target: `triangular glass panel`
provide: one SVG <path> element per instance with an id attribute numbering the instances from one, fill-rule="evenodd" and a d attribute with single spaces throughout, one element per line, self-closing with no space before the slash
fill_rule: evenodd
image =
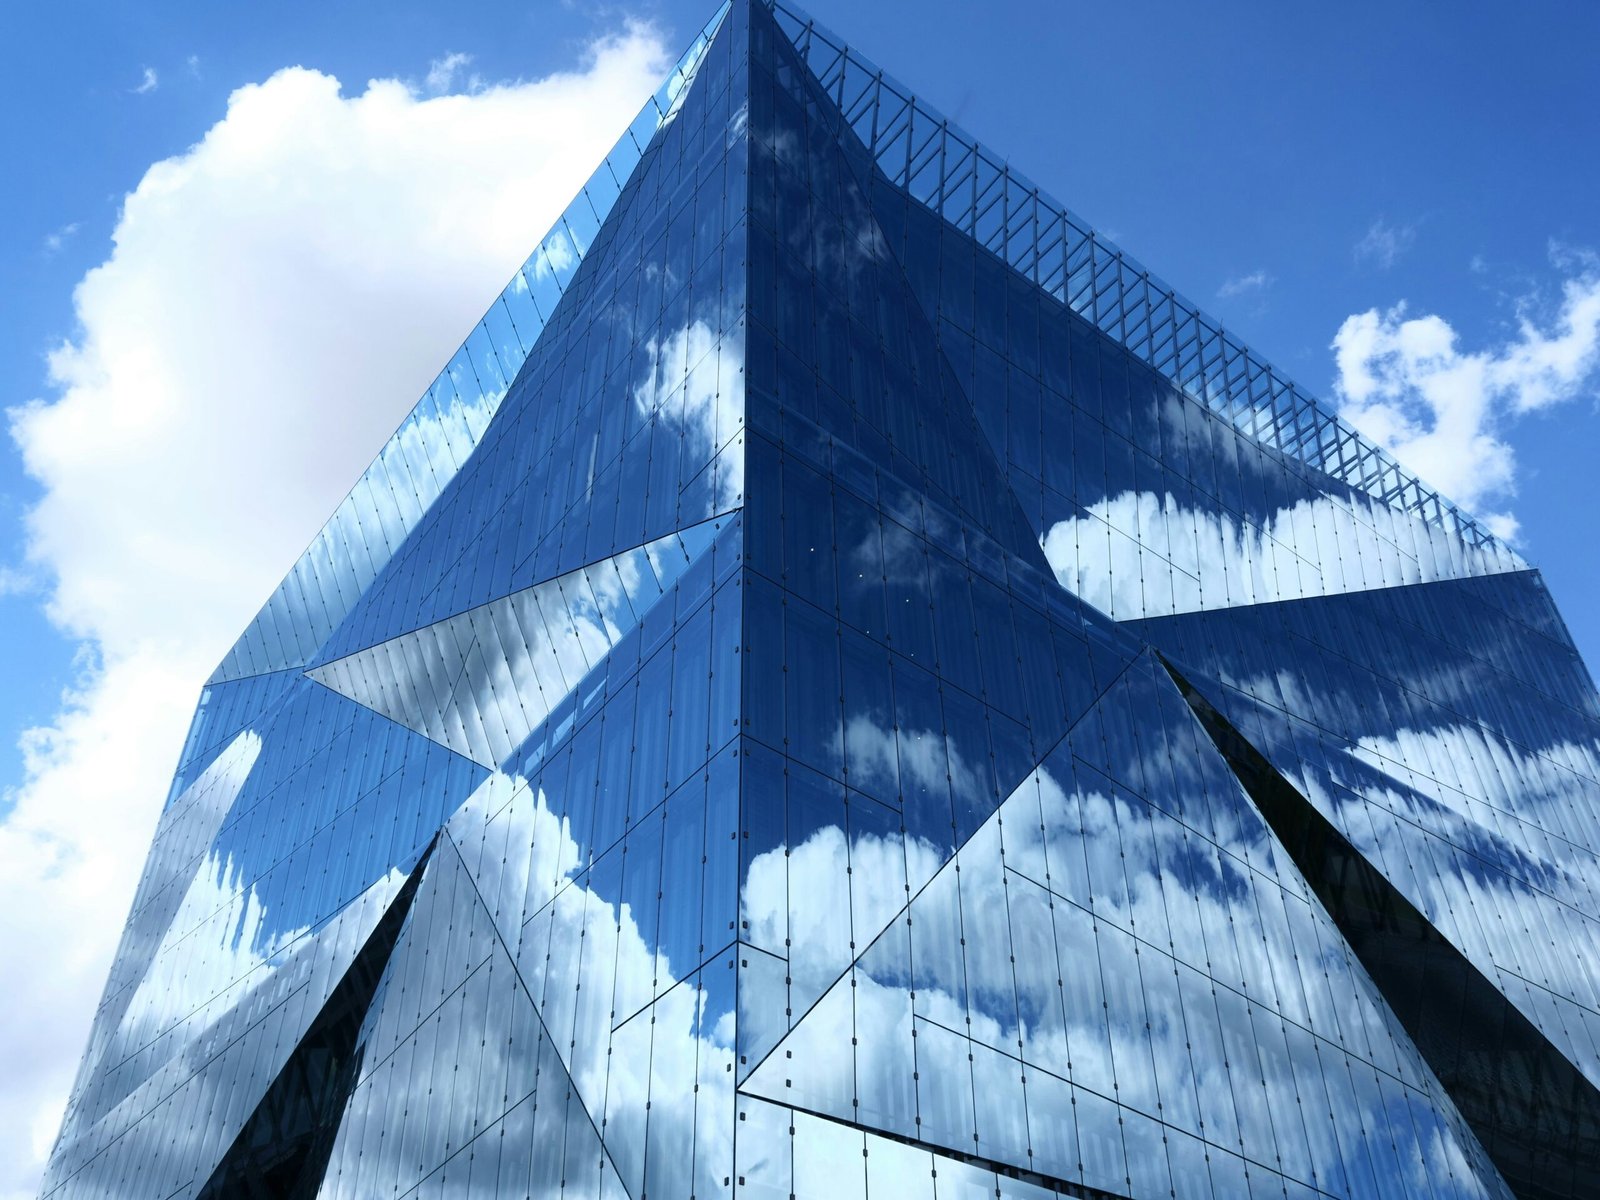
<path id="1" fill-rule="evenodd" d="M 583 1196 L 612 1194 L 621 1190 L 592 1118 L 583 1104 L 456 847 L 447 836 L 441 839 L 439 880 L 418 903 L 416 916 L 384 979 L 356 1050 L 360 1081 L 349 1093 L 317 1195 L 328 1197 L 362 1197 L 379 1187 L 463 1189 L 470 1194 L 553 1195 L 564 1182 Z M 437 1084 L 396 1114 L 387 1103 L 421 1055 L 426 1053 Z M 438 966 L 429 961 L 428 943 L 444 932 L 477 948 Z M 457 1040 L 455 1029 L 472 1029 L 473 1037 Z"/>
<path id="2" fill-rule="evenodd" d="M 1570 1050 L 1558 1049 L 1427 917 L 1176 671 L 1172 672 L 1197 717 L 1328 912 L 1507 1182 L 1521 1195 L 1571 1195 L 1600 1174 L 1600 1090 L 1572 1063 Z"/>
<path id="3" fill-rule="evenodd" d="M 202 690 L 167 801 L 169 808 L 192 779 L 200 775 L 220 752 L 245 728 L 262 729 L 271 720 L 277 705 L 288 693 L 301 674 L 300 670 L 290 669 L 223 683 L 209 684 Z"/>
<path id="4" fill-rule="evenodd" d="M 261 738 L 251 732 L 237 735 L 184 790 L 178 793 L 162 814 L 151 856 L 146 863 L 96 1016 L 96 1022 L 67 1111 L 68 1126 L 80 1119 L 80 1102 L 90 1107 L 81 1117 L 92 1121 L 133 1084 L 129 1083 L 116 1095 L 98 1070 L 107 1051 L 116 1044 L 125 1013 L 143 981 L 215 834 L 240 794 L 261 753 Z M 93 1080 L 95 1096 L 89 1100 L 82 1093 Z"/>
<path id="5" fill-rule="evenodd" d="M 707 551 L 723 523 L 713 519 L 371 647 L 316 665 L 306 673 L 317 682 L 489 768 L 505 761 L 625 635 L 637 627 L 662 597 L 670 594 L 684 572 Z"/>
<path id="6" fill-rule="evenodd" d="M 872 461 L 940 509 L 975 527 L 1017 557 L 1043 568 L 1038 546 L 977 426 L 972 407 L 938 350 L 932 327 L 916 306 L 894 248 L 872 218 L 866 188 L 872 163 L 850 128 L 759 4 L 752 11 L 754 57 L 751 75 L 749 357 L 749 422 L 771 440 L 800 445 L 836 440 Z"/>
<path id="7" fill-rule="evenodd" d="M 360 1069 L 358 1035 L 416 893 L 430 850 L 408 877 L 302 1037 L 222 1159 L 198 1193 L 198 1200 L 218 1200 L 245 1195 L 270 1195 L 292 1200 L 309 1200 L 318 1195 L 342 1111 Z"/>
<path id="8" fill-rule="evenodd" d="M 43 1194 L 94 1195 L 125 1194 L 130 1178 L 166 1197 L 197 1186 L 214 1169 L 336 987 L 405 882 L 405 875 L 396 870 L 350 904 L 316 934 L 299 939 L 263 969 L 243 972 L 242 984 L 195 1013 L 195 1029 L 139 1086 L 105 1110 L 94 1106 L 99 1080 L 92 1081 L 85 1102 L 64 1127 L 43 1185 Z M 173 1128 L 191 1129 L 187 1114 L 200 1111 L 210 1114 L 196 1137 L 173 1137 Z"/>
<path id="9" fill-rule="evenodd" d="M 162 842 L 146 868 L 162 885 L 147 891 L 135 918 L 142 935 L 118 971 L 116 994 L 108 992 L 98 1062 L 80 1089 L 94 1098 L 73 1119 L 94 1120 L 205 1031 L 212 1020 L 292 949 L 395 870 L 408 871 L 443 819 L 473 790 L 484 768 L 302 678 L 263 730 L 241 735 L 227 774 L 166 812 L 173 843 Z M 312 858 L 322 863 L 314 886 L 307 886 L 302 864 Z M 385 755 L 370 754 L 372 745 L 383 745 Z"/>

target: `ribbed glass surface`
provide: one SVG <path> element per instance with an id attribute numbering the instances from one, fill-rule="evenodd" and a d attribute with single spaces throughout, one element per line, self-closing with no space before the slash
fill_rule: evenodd
<path id="1" fill-rule="evenodd" d="M 551 236 L 546 238 L 206 685 L 44 1185 L 49 1197 L 430 1196 L 734 1199 L 1589 1197 L 1600 1187 L 1600 700 L 1537 573 L 1009 169 L 788 5 L 738 1 L 720 11 Z"/>

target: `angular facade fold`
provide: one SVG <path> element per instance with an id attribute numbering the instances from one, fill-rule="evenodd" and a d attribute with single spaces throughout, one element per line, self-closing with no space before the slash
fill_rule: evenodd
<path id="1" fill-rule="evenodd" d="M 1600 1190 L 1600 701 L 1537 571 L 988 151 L 787 2 L 725 4 L 206 682 L 43 1186 L 46 1197 L 499 1196 L 633 1200 L 1257 1197 L 1588 1197 Z"/>

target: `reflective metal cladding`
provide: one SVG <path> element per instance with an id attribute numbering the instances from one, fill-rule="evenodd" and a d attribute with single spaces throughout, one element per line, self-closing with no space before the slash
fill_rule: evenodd
<path id="1" fill-rule="evenodd" d="M 788 4 L 741 0 L 721 9 L 207 681 L 44 1183 L 47 1197 L 371 1196 L 943 1200 L 955 1197 L 1594 1197 L 1600 1187 L 1600 699 L 1536 571 L 992 154 Z"/>

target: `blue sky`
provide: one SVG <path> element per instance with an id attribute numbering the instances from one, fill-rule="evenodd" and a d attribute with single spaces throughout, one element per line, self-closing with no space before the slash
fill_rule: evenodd
<path id="1" fill-rule="evenodd" d="M 22 48 L 0 81 L 0 155 L 15 168 L 0 195 L 0 395 L 8 407 L 61 398 L 46 355 L 66 340 L 77 386 L 110 388 L 88 457 L 70 462 L 71 429 L 33 427 L 31 471 L 12 439 L 0 446 L 0 773 L 1 807 L 81 792 L 115 797 L 106 779 L 124 773 L 140 787 L 126 836 L 148 828 L 177 748 L 168 724 L 129 732 L 130 745 L 85 734 L 118 686 L 137 693 L 141 676 L 96 665 L 162 662 L 179 732 L 200 681 L 169 628 L 145 637 L 153 613 L 225 591 L 233 573 L 219 532 L 185 524 L 192 509 L 259 516 L 274 537 L 241 543 L 272 566 L 249 595 L 259 600 L 355 475 L 534 239 L 508 218 L 457 264 L 415 236 L 444 218 L 409 209 L 404 176 L 362 176 L 365 142 L 388 137 L 383 120 L 351 120 L 329 153 L 273 142 L 270 170 L 226 169 L 258 148 L 229 114 L 229 96 L 252 84 L 255 98 L 348 116 L 372 79 L 400 81 L 382 112 L 411 121 L 430 97 L 464 94 L 406 135 L 464 140 L 510 118 L 483 95 L 503 81 L 551 135 L 460 152 L 419 173 L 418 194 L 500 177 L 513 200 L 521 175 L 545 224 L 626 121 L 582 103 L 590 123 L 565 119 L 580 92 L 538 89 L 554 73 L 638 88 L 709 16 L 710 3 L 639 3 L 158 5 L 4 6 L 0 39 Z M 1592 339 L 1600 287 L 1600 112 L 1592 98 L 1600 7 L 1587 3 L 1274 5 L 814 2 L 810 11 L 1199 303 L 1311 391 L 1355 409 L 1410 448 L 1424 476 L 1518 531 L 1517 545 L 1544 573 L 1586 658 L 1600 663 L 1600 563 L 1592 482 L 1600 445 Z M 320 197 L 335 223 L 347 211 L 380 213 L 375 232 L 330 225 L 333 249 L 385 255 L 372 296 L 345 279 L 356 317 L 392 294 L 439 327 L 417 331 L 410 361 L 328 361 L 337 394 L 376 394 L 360 420 L 307 444 L 303 433 L 322 410 L 304 405 L 294 376 L 271 376 L 284 403 L 253 385 L 308 336 L 291 316 L 363 345 L 344 314 L 270 305 L 269 284 L 243 270 L 232 294 L 263 288 L 263 331 L 214 337 L 203 321 L 163 327 L 160 280 L 207 268 L 185 258 L 184 220 L 196 228 L 194 246 L 252 244 L 262 212 L 291 246 L 317 244 Z M 160 422 L 114 400 L 140 345 L 167 335 L 237 360 L 177 421 L 209 435 L 177 457 L 117 454 Z M 87 997 L 64 1004 L 61 1035 L 37 1050 L 37 1090 L 0 1098 L 37 1125 L 82 1043 Z M 291 479 L 291 493 L 221 498 L 236 471 L 206 460 L 212 444 L 276 457 L 251 479 Z M 133 875 L 108 876 L 84 909 L 120 921 Z M 87 862 L 74 830 L 35 821 L 20 846 L 48 845 Z M 49 495 L 53 506 L 43 561 L 29 562 L 24 516 Z M 139 520 L 170 533 L 140 573 Z M 88 947 L 73 977 L 97 992 L 106 964 Z M 74 301 L 78 283 L 111 258 L 117 232 L 123 259 Z M 218 310 L 219 322 L 255 319 L 244 301 Z M 226 124 L 208 158 L 189 147 Z M 100 529 L 94 514 L 112 508 L 127 519 Z M 0 1188 L 26 1191 L 26 1164 Z M 180 167 L 145 179 L 152 166 L 177 156 Z M 236 413 L 250 437 L 227 441 Z M 1363 392 L 1351 363 L 1371 368 Z"/>

